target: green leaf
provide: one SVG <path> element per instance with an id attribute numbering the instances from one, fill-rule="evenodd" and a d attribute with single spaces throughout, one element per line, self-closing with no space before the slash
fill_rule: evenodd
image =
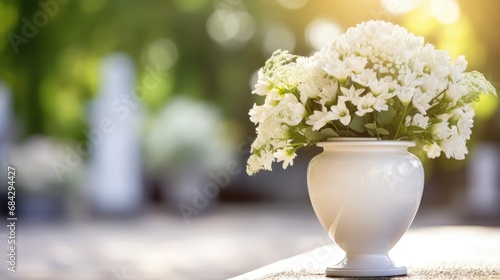
<path id="1" fill-rule="evenodd" d="M 378 128 L 378 130 L 377 128 L 378 134 L 383 135 L 389 135 L 390 133 L 389 131 L 383 128 Z"/>
<path id="2" fill-rule="evenodd" d="M 338 131 L 337 131 L 340 137 L 348 137 L 349 135 L 348 131 L 346 130 L 340 130 Z"/>
<path id="3" fill-rule="evenodd" d="M 373 123 L 367 123 L 369 124 L 365 124 L 365 127 L 368 129 L 376 130 L 377 128 L 375 124 Z"/>
<path id="4" fill-rule="evenodd" d="M 377 123 L 381 124 L 382 125 L 391 123 L 396 115 L 396 109 L 395 111 L 394 107 L 390 106 L 387 111 L 382 111 L 377 113 Z"/>
<path id="5" fill-rule="evenodd" d="M 362 133 L 366 131 L 365 124 L 365 119 L 356 115 L 355 114 L 348 126 L 351 129 L 357 132 Z"/>
<path id="6" fill-rule="evenodd" d="M 302 134 L 302 133 L 298 131 L 294 128 L 290 126 L 287 127 L 289 127 L 288 134 L 288 138 L 295 142 L 300 142 L 304 143 L 308 141 L 307 140 L 306 136 Z"/>
<path id="7" fill-rule="evenodd" d="M 369 124 L 365 124 L 365 126 L 368 130 L 368 132 L 372 135 L 389 135 L 390 133 L 389 131 L 383 128 L 379 127 L 374 123 L 367 123 Z"/>
<path id="8" fill-rule="evenodd" d="M 319 141 L 325 139 L 325 136 L 319 131 L 314 131 L 313 132 L 312 127 L 307 127 L 306 129 L 305 127 L 304 135 L 306 138 L 312 141 Z"/>
<path id="9" fill-rule="evenodd" d="M 328 137 L 339 137 L 339 134 L 336 132 L 331 128 L 325 128 L 320 131 L 321 134 Z"/>
<path id="10" fill-rule="evenodd" d="M 426 130 L 418 126 L 409 126 L 405 128 L 408 130 L 406 131 L 416 133 L 420 133 Z"/>

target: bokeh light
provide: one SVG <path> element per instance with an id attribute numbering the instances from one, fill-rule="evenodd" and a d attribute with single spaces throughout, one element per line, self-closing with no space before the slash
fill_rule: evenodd
<path id="1" fill-rule="evenodd" d="M 474 108 L 476 113 L 476 117 L 480 119 L 487 119 L 493 115 L 497 109 L 498 108 L 498 104 L 499 102 L 497 97 L 490 95 L 481 95 L 480 97 L 480 101 L 475 103 L 474 104 Z M 491 77 L 486 77 L 491 80 L 493 78 Z"/>
<path id="2" fill-rule="evenodd" d="M 174 65 L 177 60 L 178 56 L 178 50 L 174 42 L 167 38 L 163 38 L 155 41 L 150 44 L 146 49 L 145 53 L 146 61 L 145 65 L 152 65 L 160 67 L 163 70 L 168 70 Z"/>
<path id="3" fill-rule="evenodd" d="M 434 0 L 430 2 L 430 11 L 431 13 L 437 21 L 445 25 L 450 24 L 457 22 L 460 17 L 460 6 L 456 0 Z"/>
<path id="4" fill-rule="evenodd" d="M 173 3 L 177 9 L 183 12 L 189 13 L 194 12 L 196 12 L 202 9 L 206 5 L 211 3 L 213 1 L 207 0 L 187 0 L 189 1 L 183 0 L 172 0 Z"/>
<path id="5" fill-rule="evenodd" d="M 419 6 L 421 4 L 422 0 L 381 0 L 381 3 L 384 8 L 391 13 L 396 15 L 400 15 L 405 14 L 413 10 Z"/>
<path id="6" fill-rule="evenodd" d="M 325 46 L 327 42 L 331 40 L 335 37 L 343 33 L 343 28 L 339 24 L 332 20 L 328 19 L 318 19 L 313 21 L 307 26 L 306 31 L 306 37 L 308 42 L 310 46 L 316 50 L 318 50 Z"/>
<path id="7" fill-rule="evenodd" d="M 263 48 L 265 56 L 270 56 L 275 50 L 280 49 L 287 50 L 293 52 L 295 48 L 296 44 L 296 40 L 293 31 L 288 28 L 284 27 L 274 27 L 276 28 L 271 28 L 267 30 L 264 36 L 263 41 Z"/>
<path id="8" fill-rule="evenodd" d="M 418 35 L 426 37 L 435 30 L 436 22 L 434 18 L 430 13 L 428 9 L 428 5 L 425 6 L 412 12 L 406 15 L 403 21 L 404 22 L 404 26 L 408 28 L 412 32 Z"/>
<path id="9" fill-rule="evenodd" d="M 293 10 L 302 8 L 307 4 L 308 0 L 278 0 L 279 3 L 285 8 Z"/>
<path id="10" fill-rule="evenodd" d="M 234 47 L 241 47 L 254 35 L 256 27 L 255 26 L 255 21 L 251 15 L 246 11 L 241 10 L 237 11 L 227 10 L 217 10 L 208 18 L 206 26 L 207 30 L 210 37 L 222 46 L 231 48 Z"/>

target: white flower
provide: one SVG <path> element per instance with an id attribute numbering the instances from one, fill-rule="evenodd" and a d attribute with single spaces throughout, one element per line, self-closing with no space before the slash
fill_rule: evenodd
<path id="1" fill-rule="evenodd" d="M 350 113 L 345 103 L 345 98 L 341 97 L 340 97 L 338 101 L 337 105 L 331 106 L 331 111 L 327 113 L 327 118 L 330 120 L 340 120 L 340 121 L 343 125 L 348 126 L 351 121 L 351 118 Z"/>
<path id="2" fill-rule="evenodd" d="M 264 104 L 275 107 L 283 98 L 278 89 L 274 88 L 268 92 L 268 93 L 265 98 L 265 102 Z"/>
<path id="3" fill-rule="evenodd" d="M 428 158 L 432 159 L 440 156 L 442 150 L 438 144 L 436 143 L 435 143 L 428 145 L 424 145 L 423 149 L 427 154 Z"/>
<path id="4" fill-rule="evenodd" d="M 313 126 L 312 130 L 318 130 L 325 126 L 326 124 L 329 120 L 327 116 L 327 111 L 325 107 L 324 108 L 323 106 L 322 111 L 319 111 L 315 110 L 311 116 L 307 119 L 306 124 L 311 125 Z"/>
<path id="5" fill-rule="evenodd" d="M 412 104 L 420 113 L 425 115 L 427 111 L 431 106 L 429 103 L 433 99 L 432 95 L 423 94 L 420 88 L 416 88 L 412 99 Z"/>
<path id="6" fill-rule="evenodd" d="M 268 92 L 270 85 L 270 84 L 269 80 L 265 76 L 262 69 L 261 68 L 258 72 L 258 80 L 254 90 L 253 89 L 252 93 L 255 94 L 262 96 L 265 96 Z"/>
<path id="7" fill-rule="evenodd" d="M 388 106 L 386 102 L 386 100 L 385 96 L 380 95 L 380 96 L 375 97 L 375 101 L 372 107 L 373 107 L 373 109 L 379 112 L 383 111 L 387 111 L 389 107 Z"/>
<path id="8" fill-rule="evenodd" d="M 364 69 L 361 73 L 352 75 L 352 80 L 357 83 L 364 87 L 368 87 L 372 84 L 377 81 L 377 79 L 376 72 L 371 69 Z"/>
<path id="9" fill-rule="evenodd" d="M 251 121 L 255 124 L 262 122 L 267 118 L 269 110 L 270 105 L 265 104 L 261 106 L 257 106 L 255 103 L 252 108 L 249 112 L 250 118 Z"/>
<path id="10" fill-rule="evenodd" d="M 441 143 L 441 147 L 447 158 L 454 158 L 458 160 L 462 160 L 465 159 L 465 156 L 468 152 L 466 145 L 466 139 L 460 136 L 455 134 L 456 135 L 451 135 L 451 137 L 442 141 Z"/>
<path id="11" fill-rule="evenodd" d="M 268 150 L 264 150 L 266 151 L 261 152 L 261 164 L 264 168 L 264 170 L 267 170 L 272 171 L 272 164 L 274 161 L 275 160 L 272 152 Z"/>
<path id="12" fill-rule="evenodd" d="M 466 87 L 458 84 L 450 84 L 445 92 L 445 96 L 450 100 L 450 105 L 453 106 L 457 103 L 456 102 L 466 94 L 467 94 L 467 90 Z"/>
<path id="13" fill-rule="evenodd" d="M 418 113 L 413 116 L 414 117 L 408 116 L 406 117 L 405 122 L 406 126 L 416 126 L 425 129 L 428 127 L 429 117 L 425 116 L 421 114 Z"/>
<path id="14" fill-rule="evenodd" d="M 416 114 L 411 122 L 415 125 L 424 129 L 425 129 L 428 127 L 429 117 L 425 116 L 421 114 Z"/>
<path id="15" fill-rule="evenodd" d="M 249 160 L 248 158 L 247 163 L 246 170 L 247 174 L 252 175 L 256 173 L 262 168 L 261 165 L 260 161 L 256 155 L 250 155 Z"/>
<path id="16" fill-rule="evenodd" d="M 317 86 L 312 83 L 305 82 L 301 82 L 298 87 L 298 89 L 300 93 L 300 99 L 301 103 L 305 104 L 306 103 L 308 99 L 313 99 L 317 97 L 319 91 L 317 87 Z"/>
<path id="17" fill-rule="evenodd" d="M 289 165 L 293 166 L 293 160 L 296 156 L 295 150 L 292 148 L 287 148 L 283 149 L 280 149 L 276 151 L 273 155 L 277 160 L 279 162 L 283 161 L 283 169 L 286 169 L 288 166 Z"/>
<path id="18" fill-rule="evenodd" d="M 408 105 L 411 101 L 414 95 L 415 89 L 416 88 L 405 87 L 401 87 L 396 90 L 396 94 L 398 98 L 404 105 Z"/>
<path id="19" fill-rule="evenodd" d="M 353 105 L 356 101 L 357 109 L 358 110 L 354 113 L 359 116 L 363 116 L 367 113 L 373 112 L 373 105 L 375 104 L 376 100 L 374 96 L 370 93 L 367 94 L 354 101 L 353 100 Z"/>
<path id="20" fill-rule="evenodd" d="M 344 59 L 344 61 L 349 68 L 352 69 L 353 72 L 357 74 L 362 72 L 366 65 L 368 61 L 366 57 L 363 57 L 352 55 Z"/>
<path id="21" fill-rule="evenodd" d="M 257 172 L 262 169 L 272 171 L 272 164 L 275 160 L 271 151 L 266 149 L 262 149 L 261 151 L 260 149 L 260 155 L 254 154 L 252 154 L 249 158 L 247 162 L 247 173 L 249 174 L 253 174 Z"/>
<path id="22" fill-rule="evenodd" d="M 452 135 L 453 134 L 453 130 L 449 127 L 449 123 L 445 121 L 438 123 L 433 125 L 430 127 L 431 131 L 435 136 L 438 140 L 442 140 L 446 139 Z"/>
<path id="23" fill-rule="evenodd" d="M 368 85 L 368 86 L 373 94 L 374 96 L 385 95 L 388 93 L 390 85 L 384 80 L 380 80 L 374 79 Z"/>
<path id="24" fill-rule="evenodd" d="M 457 123 L 457 128 L 459 135 L 463 136 L 465 139 L 469 140 L 472 132 L 473 122 L 473 118 L 475 114 L 475 112 L 473 108 L 467 108 L 465 112 L 463 109 L 457 109 L 453 111 L 454 115 L 458 118 Z"/>
<path id="25" fill-rule="evenodd" d="M 340 89 L 343 94 L 346 98 L 345 100 L 353 102 L 353 101 L 358 99 L 361 94 L 366 90 L 362 88 L 358 89 L 357 89 L 353 86 L 352 86 L 348 89 L 344 87 L 340 87 Z"/>
<path id="26" fill-rule="evenodd" d="M 297 125 L 302 121 L 306 111 L 303 104 L 298 101 L 294 94 L 286 94 L 282 101 L 276 106 L 274 114 L 281 119 L 283 123 L 290 125 Z"/>
<path id="27" fill-rule="evenodd" d="M 381 139 L 408 138 L 425 144 L 424 150 L 429 158 L 438 157 L 443 151 L 447 157 L 463 159 L 467 153 L 466 143 L 472 132 L 474 112 L 472 104 L 481 93 L 496 94 L 496 90 L 479 71 L 465 72 L 468 63 L 462 55 L 453 61 L 448 52 L 435 49 L 433 45 L 426 43 L 424 39 L 408 32 L 405 28 L 384 21 L 367 21 L 347 30 L 344 34 L 335 37 L 323 48 L 310 57 L 300 57 L 278 49 L 258 72 L 258 80 L 253 93 L 266 97 L 263 104 L 254 104 L 249 113 L 251 121 L 256 124 L 257 136 L 251 147 L 252 156 L 248 160 L 247 173 L 252 174 L 262 169 L 271 169 L 274 160 L 282 161 L 284 169 L 293 163 L 298 147 L 310 145 L 320 140 L 313 134 L 309 134 L 309 128 L 316 131 L 328 126 L 340 135 L 345 134 L 345 127 L 352 123 L 352 117 L 361 122 L 373 122 L 390 132 L 381 134 Z M 360 136 L 368 136 L 369 132 L 359 132 Z M 412 129 L 401 129 L 400 124 Z M 338 120 L 343 126 L 336 125 Z"/>
<path id="28" fill-rule="evenodd" d="M 458 83 L 464 76 L 463 72 L 466 70 L 468 62 L 466 61 L 465 56 L 461 55 L 455 60 L 455 64 L 451 67 L 450 68 L 450 74 L 451 82 L 454 83 Z"/>
<path id="29" fill-rule="evenodd" d="M 338 60 L 337 62 L 325 64 L 322 69 L 329 75 L 334 77 L 339 81 L 343 83 L 351 74 L 352 72 L 351 68 L 347 67 L 346 66 L 342 61 Z"/>
<path id="30" fill-rule="evenodd" d="M 338 83 L 336 80 L 324 79 L 328 81 L 328 82 L 323 84 L 321 88 L 320 92 L 318 95 L 320 99 L 320 103 L 323 107 L 326 103 L 332 102 L 335 98 L 337 95 L 338 87 Z"/>
<path id="31" fill-rule="evenodd" d="M 379 80 L 379 83 L 383 83 L 383 84 L 387 85 L 388 89 L 388 91 L 392 91 L 391 92 L 395 91 L 395 90 L 398 85 L 398 81 L 394 79 L 390 76 L 386 76 Z M 395 93 L 392 93 L 390 97 L 392 97 L 396 95 Z M 375 93 L 374 95 L 376 95 Z"/>
<path id="32" fill-rule="evenodd" d="M 418 78 L 418 76 L 416 72 L 410 72 L 406 74 L 401 76 L 401 82 L 402 86 L 406 87 L 415 88 L 423 84 L 425 82 L 420 78 Z"/>
<path id="33" fill-rule="evenodd" d="M 271 167 L 272 162 L 270 163 L 269 164 L 266 160 L 268 159 L 265 159 L 254 154 L 252 154 L 249 158 L 247 162 L 247 166 L 246 170 L 249 175 L 256 174 L 259 170 L 263 169 L 268 170 L 272 170 Z M 266 153 L 268 152 L 267 150 Z"/>
<path id="34" fill-rule="evenodd" d="M 420 88 L 421 88 L 422 92 L 423 92 L 428 95 L 435 96 L 442 91 L 448 86 L 448 81 L 444 81 L 439 79 L 436 77 L 429 75 L 425 75 L 425 81 Z"/>
<path id="35" fill-rule="evenodd" d="M 446 113 L 444 113 L 439 115 L 438 114 L 437 119 L 443 122 L 448 122 L 452 116 L 453 115 Z"/>

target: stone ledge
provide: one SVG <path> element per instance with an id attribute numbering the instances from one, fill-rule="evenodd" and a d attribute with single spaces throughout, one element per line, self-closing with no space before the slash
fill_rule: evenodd
<path id="1" fill-rule="evenodd" d="M 403 277 L 380 277 L 376 279 L 500 279 L 500 228 L 474 227 L 463 226 L 465 227 L 433 227 L 410 230 L 395 247 L 390 253 L 393 260 L 398 263 L 405 265 L 408 269 L 408 275 Z M 333 279 L 325 277 L 324 270 L 327 266 L 338 262 L 344 257 L 341 249 L 335 245 L 326 245 L 313 250 L 275 263 L 231 279 L 232 280 L 245 280 L 256 279 L 260 280 L 313 279 Z M 334 278 L 338 279 L 356 279 L 354 278 Z M 360 279 L 370 279 L 365 277 Z"/>

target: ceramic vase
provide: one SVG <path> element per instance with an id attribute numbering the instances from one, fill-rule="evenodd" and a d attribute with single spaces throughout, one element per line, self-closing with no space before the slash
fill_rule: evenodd
<path id="1" fill-rule="evenodd" d="M 341 262 L 326 269 L 326 276 L 359 277 L 407 275 L 407 269 L 393 262 L 388 255 L 389 250 L 396 244 L 409 227 L 415 216 L 422 196 L 424 181 L 424 172 L 420 159 L 407 151 L 408 147 L 414 146 L 415 142 L 403 141 L 388 141 L 369 138 L 334 138 L 335 140 L 317 143 L 324 151 L 312 159 L 308 166 L 307 179 L 309 195 L 315 212 L 320 222 L 331 238 L 347 254 Z"/>

